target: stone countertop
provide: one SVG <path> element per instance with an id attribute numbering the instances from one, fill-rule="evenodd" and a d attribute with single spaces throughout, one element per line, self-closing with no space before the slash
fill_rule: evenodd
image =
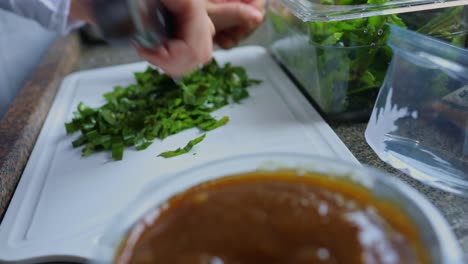
<path id="1" fill-rule="evenodd" d="M 79 61 L 81 48 L 79 39 L 76 34 L 72 34 L 57 40 L 43 57 L 41 62 L 37 67 L 14 100 L 3 117 L 0 117 L 0 221 L 1 221 L 16 188 L 40 131 L 49 109 L 54 99 L 57 90 L 64 76 L 75 70 Z"/>
<path id="2" fill-rule="evenodd" d="M 381 161 L 373 151 L 367 144 L 364 137 L 364 133 L 367 123 L 339 123 L 335 122 L 329 124 L 354 155 L 361 163 L 375 167 L 387 172 L 396 177 L 401 179 L 426 196 L 442 213 L 448 221 L 453 229 L 466 255 L 468 255 L 468 199 L 463 198 L 426 186 L 396 170 Z M 80 70 L 84 70 L 93 68 L 140 61 L 132 49 L 128 48 L 101 46 L 90 47 L 84 48 L 81 60 L 79 66 Z"/>

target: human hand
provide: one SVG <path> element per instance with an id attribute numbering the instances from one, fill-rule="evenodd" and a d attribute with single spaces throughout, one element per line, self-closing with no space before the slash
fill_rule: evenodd
<path id="1" fill-rule="evenodd" d="M 205 0 L 162 0 L 163 3 L 172 14 L 175 20 L 174 23 L 177 26 L 174 39 L 170 39 L 159 48 L 155 50 L 151 50 L 145 49 L 137 45 L 135 47 L 138 54 L 141 58 L 160 68 L 166 73 L 172 76 L 179 76 L 192 70 L 200 65 L 211 61 L 213 36 L 215 31 L 213 24 L 208 16 L 206 4 Z"/>
<path id="2" fill-rule="evenodd" d="M 238 44 L 242 40 L 248 36 L 260 25 L 264 18 L 265 10 L 265 0 L 207 0 L 207 6 L 208 14 L 214 25 L 216 30 L 214 40 L 221 48 L 230 48 Z"/>

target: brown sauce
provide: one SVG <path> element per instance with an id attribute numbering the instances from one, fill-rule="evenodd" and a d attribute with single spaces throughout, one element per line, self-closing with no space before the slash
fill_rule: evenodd
<path id="1" fill-rule="evenodd" d="M 332 263 L 428 263 L 427 257 L 414 225 L 408 217 L 395 205 L 375 199 L 369 191 L 352 183 L 313 175 L 309 177 L 298 177 L 291 171 L 278 171 L 276 172 L 260 172 L 224 178 L 197 186 L 171 199 L 164 205 L 152 212 L 153 220 L 142 221 L 133 228 L 116 257 L 115 263 L 155 263 L 232 264 L 269 263 L 273 264 Z"/>

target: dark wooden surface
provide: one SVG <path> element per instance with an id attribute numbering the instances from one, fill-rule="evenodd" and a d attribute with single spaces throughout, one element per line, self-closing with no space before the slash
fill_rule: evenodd
<path id="1" fill-rule="evenodd" d="M 63 77 L 75 69 L 80 59 L 80 42 L 76 33 L 69 36 L 57 39 L 53 45 L 44 56 L 41 62 L 29 80 L 22 89 L 5 115 L 0 122 L 0 220 L 2 219 L 17 185 L 53 100 Z"/>

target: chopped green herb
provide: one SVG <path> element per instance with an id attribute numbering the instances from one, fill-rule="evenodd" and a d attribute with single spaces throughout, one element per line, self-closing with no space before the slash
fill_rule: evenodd
<path id="1" fill-rule="evenodd" d="M 171 151 L 167 151 L 162 153 L 157 156 L 160 156 L 166 158 L 177 156 L 188 153 L 194 146 L 201 142 L 205 138 L 206 134 L 203 134 L 203 135 L 192 140 L 188 142 L 186 146 L 182 148 L 179 148 L 175 150 Z"/>
<path id="2" fill-rule="evenodd" d="M 80 137 L 72 142 L 72 146 L 75 148 L 81 146 L 85 144 L 87 140 L 85 136 L 81 135 Z"/>
<path id="3" fill-rule="evenodd" d="M 124 148 L 124 146 L 122 142 L 118 142 L 113 144 L 112 145 L 112 158 L 115 160 L 122 160 L 123 156 Z"/>
<path id="4" fill-rule="evenodd" d="M 219 120 L 212 119 L 198 125 L 199 128 L 205 131 L 208 131 L 213 130 L 228 123 L 229 121 L 229 117 L 225 116 Z"/>
<path id="5" fill-rule="evenodd" d="M 80 130 L 81 136 L 71 143 L 75 148 L 83 146 L 82 155 L 87 156 L 99 151 L 111 151 L 113 160 L 122 160 L 125 147 L 133 147 L 137 150 L 143 150 L 147 148 L 157 139 L 162 139 L 187 129 L 196 127 L 203 131 L 210 131 L 225 124 L 230 120 L 227 116 L 217 120 L 211 116 L 212 112 L 230 103 L 238 103 L 249 95 L 247 87 L 261 82 L 249 78 L 244 68 L 232 65 L 228 63 L 221 67 L 214 59 L 211 63 L 183 77 L 180 84 L 175 83 L 171 77 L 149 66 L 145 71 L 135 73 L 135 83 L 125 87 L 117 86 L 110 92 L 104 94 L 105 104 L 96 108 L 91 108 L 83 103 L 79 104 L 71 122 L 65 124 L 67 134 L 72 134 Z"/>

